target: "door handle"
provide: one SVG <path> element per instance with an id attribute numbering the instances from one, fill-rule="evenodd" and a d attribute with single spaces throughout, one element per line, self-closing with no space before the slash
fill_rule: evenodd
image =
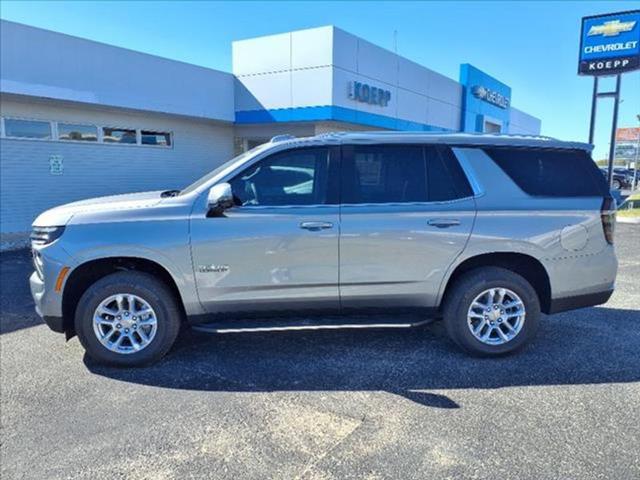
<path id="1" fill-rule="evenodd" d="M 300 228 L 312 231 L 319 231 L 325 229 L 329 229 L 333 228 L 333 223 L 329 222 L 306 221 L 308 222 L 300 222 Z"/>
<path id="2" fill-rule="evenodd" d="M 443 218 L 441 219 L 431 219 L 427 221 L 428 225 L 433 226 L 439 228 L 448 228 L 454 226 L 459 226 L 461 222 L 457 219 L 447 219 Z"/>

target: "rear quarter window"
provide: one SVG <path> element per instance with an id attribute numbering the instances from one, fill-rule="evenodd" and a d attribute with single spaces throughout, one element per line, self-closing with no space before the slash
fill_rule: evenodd
<path id="1" fill-rule="evenodd" d="M 513 148 L 484 148 L 491 159 L 526 193 L 533 196 L 558 197 L 575 197 L 608 196 L 608 189 L 604 178 L 591 158 L 584 150 Z"/>

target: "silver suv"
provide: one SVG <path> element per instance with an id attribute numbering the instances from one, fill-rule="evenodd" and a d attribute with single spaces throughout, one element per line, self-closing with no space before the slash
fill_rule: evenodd
<path id="1" fill-rule="evenodd" d="M 68 204 L 42 213 L 33 223 L 32 244 L 35 270 L 30 280 L 37 311 L 54 331 L 77 336 L 90 356 L 101 362 L 124 366 L 147 364 L 166 355 L 184 324 L 208 332 L 374 327 L 400 328 L 442 317 L 453 341 L 472 355 L 499 355 L 516 350 L 533 338 L 541 315 L 607 302 L 613 290 L 617 267 L 613 244 L 615 206 L 603 178 L 590 156 L 591 146 L 539 137 L 488 135 L 379 132 L 330 134 L 307 138 L 277 138 L 230 161 L 181 191 L 162 191 L 107 197 Z M 367 312 L 354 318 L 345 313 Z"/>

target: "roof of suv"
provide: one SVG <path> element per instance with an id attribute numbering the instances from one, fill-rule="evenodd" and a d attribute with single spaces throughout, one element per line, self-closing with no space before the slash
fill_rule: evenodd
<path id="1" fill-rule="evenodd" d="M 298 138 L 286 135 L 279 136 L 272 139 L 271 143 L 289 143 L 297 145 L 309 143 L 315 144 L 322 143 L 349 144 L 353 143 L 362 144 L 393 143 L 433 143 L 460 146 L 470 145 L 477 146 L 506 146 L 571 149 L 578 149 L 590 152 L 594 147 L 588 143 L 562 141 L 550 137 L 525 135 L 497 134 L 411 132 L 384 131 L 376 131 L 372 132 L 337 132 L 327 133 L 311 137 Z"/>

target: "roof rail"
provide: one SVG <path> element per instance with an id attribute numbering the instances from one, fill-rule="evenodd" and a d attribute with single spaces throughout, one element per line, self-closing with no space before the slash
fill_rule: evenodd
<path id="1" fill-rule="evenodd" d="M 297 138 L 293 135 L 289 134 L 283 134 L 281 135 L 277 135 L 271 138 L 270 143 L 275 143 L 293 139 Z"/>

